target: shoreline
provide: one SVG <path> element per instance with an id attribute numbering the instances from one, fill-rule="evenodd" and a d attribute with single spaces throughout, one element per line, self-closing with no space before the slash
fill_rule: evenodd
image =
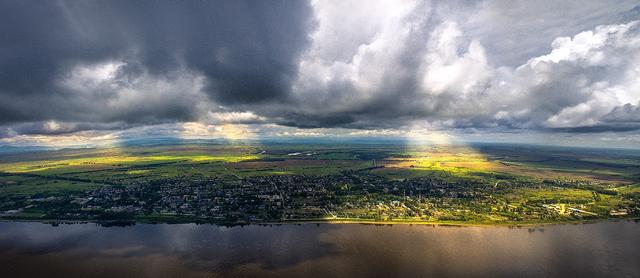
<path id="1" fill-rule="evenodd" d="M 550 222 L 532 222 L 488 223 L 453 222 L 415 221 L 384 221 L 352 219 L 301 219 L 286 221 L 245 222 L 219 222 L 197 221 L 159 221 L 129 220 L 81 220 L 47 219 L 30 219 L 18 218 L 14 219 L 0 218 L 0 222 L 36 222 L 44 224 L 60 225 L 61 224 L 81 224 L 94 223 L 105 227 L 118 226 L 130 226 L 138 224 L 169 224 L 167 225 L 180 224 L 213 225 L 220 226 L 246 226 L 255 225 L 259 226 L 270 225 L 291 225 L 314 224 L 345 225 L 375 225 L 382 226 L 405 225 L 455 227 L 539 227 L 557 225 L 566 225 L 589 224 L 608 222 L 629 221 L 640 222 L 640 217 L 630 217 L 628 218 L 617 218 Z"/>

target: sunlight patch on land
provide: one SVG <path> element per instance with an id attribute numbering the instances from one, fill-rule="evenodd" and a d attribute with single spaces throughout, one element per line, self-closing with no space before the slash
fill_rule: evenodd
<path id="1" fill-rule="evenodd" d="M 497 163 L 490 161 L 481 153 L 469 146 L 464 144 L 464 141 L 451 134 L 440 131 L 434 131 L 415 125 L 408 134 L 407 138 L 409 143 L 405 152 L 395 157 L 388 158 L 384 166 L 388 168 L 393 168 L 436 171 L 442 171 L 454 174 L 465 174 L 471 172 L 485 172 L 492 171 L 497 167 Z"/>
<path id="2" fill-rule="evenodd" d="M 150 172 L 150 170 L 132 170 L 125 172 L 130 175 L 137 175 L 146 174 Z"/>
<path id="3" fill-rule="evenodd" d="M 407 168 L 419 170 L 423 170 L 444 171 L 453 173 L 486 172 L 496 170 L 497 163 L 488 160 L 484 157 L 471 149 L 465 148 L 469 152 L 457 153 L 440 152 L 443 150 L 434 149 L 418 152 L 410 152 L 408 158 L 392 158 L 384 167 L 399 168 Z"/>
<path id="4" fill-rule="evenodd" d="M 242 154 L 230 154 L 228 155 L 223 154 L 214 156 L 201 155 L 181 156 L 162 155 L 150 156 L 118 156 L 96 157 L 59 160 L 49 161 L 51 160 L 0 164 L 0 171 L 11 173 L 22 173 L 39 172 L 47 170 L 95 170 L 151 163 L 176 162 L 184 161 L 189 162 L 212 162 L 216 161 L 223 162 L 237 162 L 258 159 L 258 155 Z"/>

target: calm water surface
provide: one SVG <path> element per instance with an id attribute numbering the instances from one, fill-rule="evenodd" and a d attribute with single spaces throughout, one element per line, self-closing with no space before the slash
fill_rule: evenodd
<path id="1" fill-rule="evenodd" d="M 52 225 L 28 222 L 0 222 L 0 271 L 3 277 L 283 277 L 416 277 L 435 276 L 458 277 L 577 277 L 640 277 L 640 222 L 623 221 L 588 224 L 544 226 L 540 227 L 465 227 L 406 225 L 383 226 L 351 224 L 319 224 L 228 227 L 200 225 L 139 224 L 127 227 L 102 227 L 95 224 Z"/>

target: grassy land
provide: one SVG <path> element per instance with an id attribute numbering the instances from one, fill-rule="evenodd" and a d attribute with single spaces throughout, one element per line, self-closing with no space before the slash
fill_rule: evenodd
<path id="1" fill-rule="evenodd" d="M 225 190 L 259 181 L 258 177 L 287 176 L 301 176 L 311 180 L 341 180 L 339 184 L 328 182 L 326 188 L 309 189 L 305 198 L 292 191 L 290 199 L 304 205 L 309 198 L 323 199 L 325 203 L 308 209 L 290 210 L 294 215 L 334 207 L 335 211 L 313 219 L 321 220 L 354 221 L 429 223 L 516 223 L 561 222 L 592 219 L 590 212 L 600 219 L 609 217 L 610 212 L 627 211 L 629 217 L 640 199 L 640 155 L 592 151 L 547 149 L 543 148 L 442 146 L 295 145 L 244 145 L 240 146 L 195 144 L 191 145 L 70 150 L 0 157 L 0 210 L 28 208 L 13 218 L 35 218 L 50 217 L 52 207 L 61 211 L 80 206 L 67 204 L 65 200 L 78 199 L 100 188 L 146 186 L 150 184 L 184 182 L 212 179 L 225 180 Z M 154 221 L 202 220 L 198 217 L 152 214 L 135 216 L 137 220 Z M 31 200 L 59 196 L 59 202 L 48 207 Z M 431 190 L 423 194 L 425 183 L 431 183 Z"/>

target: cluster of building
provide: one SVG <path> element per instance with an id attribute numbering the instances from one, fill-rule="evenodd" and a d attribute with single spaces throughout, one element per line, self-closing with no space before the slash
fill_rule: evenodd
<path id="1" fill-rule="evenodd" d="M 317 176 L 295 175 L 276 175 L 245 177 L 229 176 L 224 177 L 182 176 L 108 185 L 85 193 L 64 196 L 31 198 L 25 202 L 26 207 L 4 214 L 14 214 L 31 210 L 47 212 L 47 218 L 58 219 L 137 219 L 146 217 L 160 221 L 171 219 L 182 221 L 245 222 L 327 219 L 417 220 L 428 221 L 450 220 L 457 221 L 522 221 L 570 216 L 575 217 L 598 217 L 596 213 L 586 210 L 583 204 L 569 206 L 557 203 L 539 203 L 529 200 L 523 203 L 513 203 L 504 198 L 503 193 L 517 187 L 542 186 L 538 184 L 528 184 L 524 181 L 500 183 L 500 187 L 479 180 L 469 179 L 456 179 L 435 176 L 404 179 L 392 179 L 360 171 L 346 171 L 339 175 Z M 621 208 L 610 212 L 613 217 L 636 213 L 635 211 Z"/>
<path id="2" fill-rule="evenodd" d="M 433 215 L 431 211 L 440 207 L 452 206 L 458 198 L 475 199 L 479 193 L 468 190 L 478 184 L 450 183 L 436 179 L 426 178 L 403 180 L 392 180 L 382 177 L 359 172 L 349 172 L 342 175 L 324 176 L 276 175 L 241 178 L 235 177 L 214 178 L 196 177 L 182 177 L 166 178 L 132 184 L 107 186 L 96 189 L 80 196 L 69 196 L 66 201 L 70 204 L 56 210 L 48 204 L 48 210 L 64 217 L 95 218 L 131 218 L 140 216 L 194 218 L 216 221 L 269 221 L 315 219 L 328 217 L 361 218 L 376 218 L 376 219 L 429 217 Z"/>

